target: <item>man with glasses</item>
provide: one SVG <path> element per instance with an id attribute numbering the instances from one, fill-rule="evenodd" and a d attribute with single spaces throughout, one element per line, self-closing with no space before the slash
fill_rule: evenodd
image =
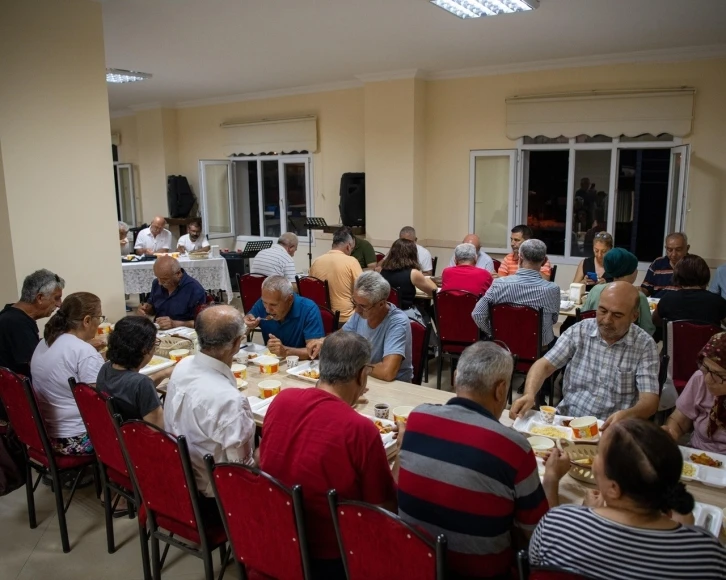
<path id="1" fill-rule="evenodd" d="M 170 231 L 165 228 L 166 224 L 165 218 L 158 216 L 152 220 L 150 227 L 141 230 L 138 234 L 134 248 L 137 255 L 152 255 L 156 253 L 166 253 L 170 251 L 172 247 L 172 235 Z"/>
<path id="2" fill-rule="evenodd" d="M 277 395 L 265 417 L 264 434 L 260 446 L 259 468 L 289 486 L 300 484 L 304 491 L 304 506 L 313 577 L 334 580 L 346 578 L 328 505 L 327 492 L 334 488 L 341 499 L 362 501 L 379 506 L 396 513 L 396 489 L 379 432 L 371 419 L 357 412 L 353 407 L 365 390 L 371 367 L 371 344 L 360 335 L 342 330 L 326 339 L 320 352 L 320 377 L 315 389 L 285 389 Z"/>
<path id="3" fill-rule="evenodd" d="M 666 255 L 657 259 L 651 264 L 641 285 L 641 289 L 646 296 L 654 298 L 661 298 L 667 291 L 678 289 L 673 283 L 673 270 L 675 266 L 684 256 L 688 254 L 690 247 L 685 233 L 677 232 L 668 235 L 665 241 Z"/>
<path id="4" fill-rule="evenodd" d="M 209 252 L 210 246 L 206 236 L 202 234 L 202 225 L 201 220 L 197 219 L 189 224 L 187 228 L 188 233 L 179 238 L 177 246 L 177 251 L 181 253 L 200 252 Z"/>

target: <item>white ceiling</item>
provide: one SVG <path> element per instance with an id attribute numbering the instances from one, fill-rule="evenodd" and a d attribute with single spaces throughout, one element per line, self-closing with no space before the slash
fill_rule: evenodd
<path id="1" fill-rule="evenodd" d="M 357 76 L 416 68 L 434 74 L 457 69 L 503 65 L 698 46 L 726 45 L 726 0 L 541 0 L 541 7 L 533 12 L 464 21 L 423 0 L 107 0 L 102 2 L 107 66 L 153 73 L 152 80 L 125 85 L 109 85 L 110 110 L 119 111 L 132 106 L 156 104 L 170 105 L 201 99 L 355 80 Z"/>

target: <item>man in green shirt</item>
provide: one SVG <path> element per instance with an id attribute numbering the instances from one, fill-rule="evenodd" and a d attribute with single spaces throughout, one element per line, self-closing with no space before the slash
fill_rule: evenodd
<path id="1" fill-rule="evenodd" d="M 377 264 L 376 255 L 372 245 L 365 239 L 355 236 L 354 237 L 351 232 L 355 245 L 352 251 L 351 256 L 357 259 L 362 269 L 366 269 L 375 270 Z"/>

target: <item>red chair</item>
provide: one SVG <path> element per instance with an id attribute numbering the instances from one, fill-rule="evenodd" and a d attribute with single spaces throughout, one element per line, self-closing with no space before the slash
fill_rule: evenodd
<path id="1" fill-rule="evenodd" d="M 400 304 L 398 290 L 395 288 L 391 287 L 391 288 L 387 301 L 397 307 L 400 307 Z"/>
<path id="2" fill-rule="evenodd" d="M 329 290 L 328 281 L 319 279 L 311 276 L 300 277 L 296 276 L 296 281 L 299 295 L 309 299 L 319 305 L 332 310 Z"/>
<path id="3" fill-rule="evenodd" d="M 129 505 L 129 515 L 140 511 L 140 505 L 136 503 L 136 497 L 114 424 L 113 415 L 114 411 L 113 398 L 84 383 L 77 383 L 71 378 L 69 382 L 75 400 L 95 451 L 98 462 L 104 496 L 104 500 L 108 553 L 115 553 L 115 546 L 113 524 L 114 515 L 118 501 L 112 503 L 111 493 L 115 492 L 120 497 L 124 497 Z M 138 517 L 144 578 L 150 579 L 148 544 L 144 517 Z"/>
<path id="4" fill-rule="evenodd" d="M 517 556 L 517 563 L 520 580 L 593 580 L 591 577 L 585 576 L 569 569 L 546 566 L 531 566 L 529 562 L 527 550 L 521 550 Z"/>
<path id="5" fill-rule="evenodd" d="M 673 321 L 663 320 L 663 352 L 670 357 L 669 374 L 678 393 L 682 392 L 688 381 L 697 369 L 697 355 L 714 334 L 722 332 L 721 328 L 714 325 L 693 320 L 685 320 Z"/>
<path id="6" fill-rule="evenodd" d="M 579 322 L 583 320 L 596 318 L 597 310 L 582 311 L 578 308 L 576 308 L 576 322 Z"/>
<path id="7" fill-rule="evenodd" d="M 212 553 L 218 547 L 223 564 L 219 579 L 223 576 L 228 557 L 226 546 L 227 537 L 216 506 L 208 498 L 200 499 L 185 436 L 176 437 L 147 422 L 135 420 L 118 425 L 118 414 L 115 422 L 131 477 L 143 503 L 143 512 L 148 519 L 148 531 L 151 542 L 151 567 L 154 580 L 160 580 L 163 563 L 169 546 L 173 546 L 203 560 L 206 580 L 214 580 Z M 162 558 L 159 553 L 159 539 L 167 544 Z M 185 541 L 181 543 L 175 536 Z"/>
<path id="8" fill-rule="evenodd" d="M 544 353 L 542 342 L 543 310 L 521 305 L 506 303 L 500 304 L 490 304 L 490 318 L 492 333 L 491 338 L 506 345 L 510 352 L 517 356 L 517 364 L 514 371 L 526 374 L 534 363 L 541 358 Z M 550 405 L 553 405 L 554 391 L 552 380 L 548 379 L 550 386 Z M 511 388 L 507 399 L 511 402 Z"/>
<path id="9" fill-rule="evenodd" d="M 501 261 L 500 261 L 496 259 L 492 259 L 492 260 L 494 267 L 494 272 L 497 273 L 498 273 L 498 271 L 501 266 Z"/>
<path id="10" fill-rule="evenodd" d="M 376 262 L 379 263 L 385 258 L 385 254 L 384 254 L 380 252 L 375 252 L 376 258 Z"/>
<path id="11" fill-rule="evenodd" d="M 465 348 L 478 341 L 480 337 L 480 331 L 471 317 L 473 311 L 479 299 L 477 295 L 463 291 L 451 290 L 434 292 L 433 299 L 436 327 L 438 331 L 439 353 L 437 368 L 437 388 L 441 389 L 441 379 L 444 355 L 448 355 L 451 360 L 451 381 L 453 385 L 453 375 L 456 361 Z"/>
<path id="12" fill-rule="evenodd" d="M 338 311 L 333 312 L 333 311 L 323 306 L 318 305 L 320 312 L 323 324 L 324 330 L 326 336 L 331 334 L 337 331 L 339 327 L 340 312 Z"/>
<path id="13" fill-rule="evenodd" d="M 95 454 L 72 456 L 55 453 L 52 449 L 45 425 L 40 413 L 36 397 L 29 380 L 16 374 L 5 368 L 0 368 L 0 398 L 4 404 L 8 415 L 9 421 L 24 449 L 26 462 L 26 489 L 29 523 L 31 529 L 37 528 L 34 493 L 42 476 L 50 477 L 55 498 L 63 552 L 70 552 L 70 547 L 66 519 L 66 513 L 75 493 L 79 481 L 89 467 L 94 470 L 97 495 L 100 495 L 100 482 Z M 76 473 L 68 500 L 64 505 L 62 475 L 66 473 Z M 33 468 L 38 474 L 38 478 L 33 482 L 32 472 Z"/>
<path id="14" fill-rule="evenodd" d="M 328 497 L 334 525 L 348 580 L 367 580 L 373 578 L 395 578 L 399 580 L 442 580 L 445 576 L 446 538 L 442 533 L 435 540 L 402 520 L 396 515 L 376 506 L 356 501 L 339 501 L 335 490 L 330 490 Z"/>
<path id="15" fill-rule="evenodd" d="M 421 385 L 422 383 L 425 367 L 428 363 L 428 348 L 432 329 L 430 324 L 425 326 L 417 321 L 411 319 L 410 323 L 412 336 L 412 344 L 413 384 Z"/>
<path id="16" fill-rule="evenodd" d="M 243 309 L 245 313 L 249 312 L 257 301 L 261 298 L 262 284 L 266 278 L 266 276 L 257 274 L 247 274 L 241 275 L 237 274 L 237 280 L 240 291 L 240 295 Z"/>
<path id="17" fill-rule="evenodd" d="M 312 579 L 311 573 L 307 539 L 305 531 L 302 487 L 296 484 L 291 490 L 264 472 L 236 463 L 225 463 L 215 464 L 212 455 L 205 455 L 205 462 L 232 551 L 242 579 L 263 574 L 268 578 L 277 578 L 289 580 Z"/>

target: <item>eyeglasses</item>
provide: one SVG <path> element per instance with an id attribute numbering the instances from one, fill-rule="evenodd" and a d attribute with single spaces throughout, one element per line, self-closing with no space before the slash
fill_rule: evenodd
<path id="1" fill-rule="evenodd" d="M 100 323 L 102 323 L 106 322 L 107 318 L 105 315 L 97 315 L 99 316 L 94 317 L 99 319 Z"/>
<path id="2" fill-rule="evenodd" d="M 700 362 L 698 368 L 705 376 L 710 374 L 712 379 L 715 383 L 722 384 L 726 383 L 726 377 L 722 374 L 715 372 L 711 370 L 704 364 Z"/>
<path id="3" fill-rule="evenodd" d="M 612 239 L 612 235 L 606 232 L 598 232 L 594 237 L 595 240 L 602 240 L 611 242 L 613 238 Z"/>
<path id="4" fill-rule="evenodd" d="M 368 312 L 369 311 L 376 306 L 379 302 L 374 303 L 369 306 L 364 306 L 360 304 L 358 304 L 355 300 L 351 299 L 351 305 L 352 305 L 354 309 L 358 309 L 364 312 Z"/>

